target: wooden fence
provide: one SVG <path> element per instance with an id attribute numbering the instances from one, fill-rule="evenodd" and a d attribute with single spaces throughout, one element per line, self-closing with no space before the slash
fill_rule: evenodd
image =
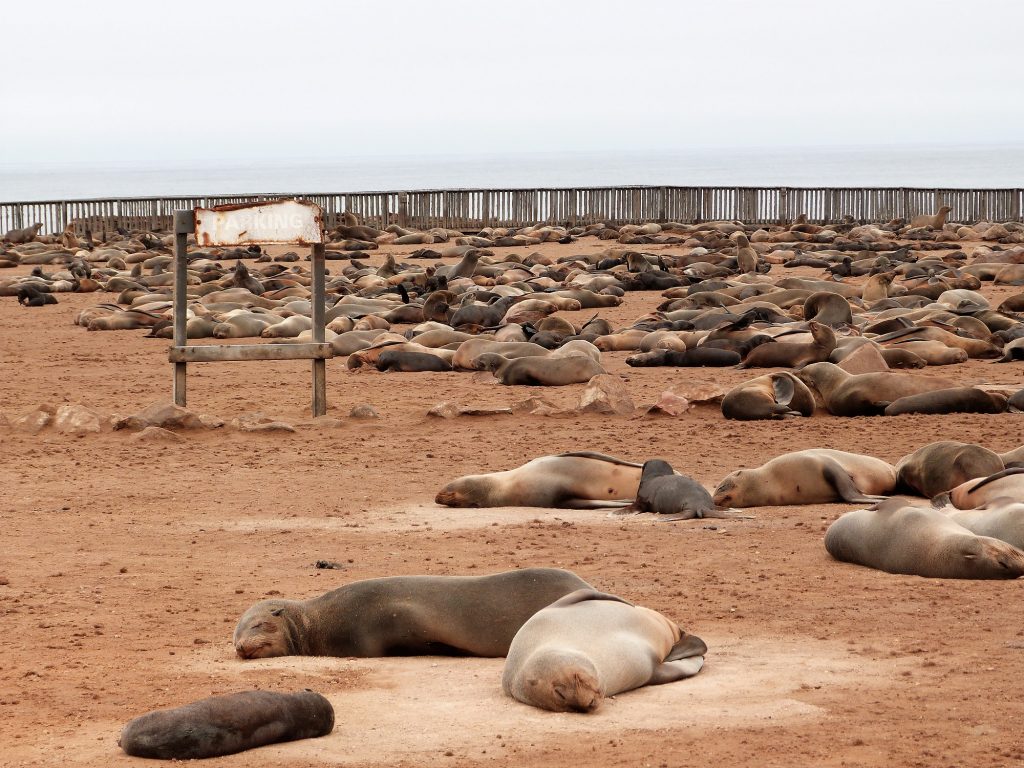
<path id="1" fill-rule="evenodd" d="M 293 197 L 311 200 L 323 207 L 327 227 L 334 227 L 343 212 L 352 212 L 368 225 L 381 228 L 394 224 L 415 229 L 442 227 L 470 232 L 489 226 L 525 226 L 542 223 L 570 226 L 599 222 L 618 224 L 671 221 L 690 223 L 713 220 L 736 220 L 753 224 L 785 223 L 804 213 L 811 222 L 824 223 L 849 215 L 860 222 L 885 222 L 895 218 L 934 212 L 941 205 L 953 206 L 949 220 L 969 223 L 981 220 L 1021 221 L 1024 208 L 1024 189 L 824 188 L 771 187 L 696 187 L 636 186 L 599 188 L 471 189 L 344 193 L 155 197 L 0 203 L 0 232 L 42 222 L 44 234 L 62 232 L 69 224 L 79 236 L 89 227 L 96 235 L 122 227 L 130 229 L 170 230 L 174 210 Z"/>

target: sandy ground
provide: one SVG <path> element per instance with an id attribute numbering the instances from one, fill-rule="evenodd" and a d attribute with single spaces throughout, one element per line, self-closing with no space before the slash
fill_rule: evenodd
<path id="1" fill-rule="evenodd" d="M 563 388 L 502 387 L 467 374 L 350 373 L 339 358 L 328 363 L 329 412 L 341 426 L 310 420 L 308 363 L 192 365 L 189 407 L 227 420 L 256 409 L 296 425 L 296 434 L 251 435 L 228 429 L 188 433 L 180 444 L 145 444 L 120 431 L 75 438 L 45 431 L 34 437 L 0 426 L 3 552 L 0 556 L 0 765 L 120 766 L 134 762 L 116 746 L 121 725 L 146 711 L 241 689 L 319 690 L 336 706 L 337 726 L 330 736 L 216 760 L 222 765 L 581 766 L 932 766 L 1024 764 L 1020 678 L 1024 666 L 1019 582 L 959 582 L 895 576 L 832 561 L 822 547 L 823 530 L 847 505 L 755 509 L 756 520 L 663 523 L 591 512 L 529 509 L 457 510 L 434 505 L 437 488 L 461 474 L 510 468 L 542 454 L 590 448 L 639 461 L 660 456 L 711 487 L 727 472 L 810 446 L 870 453 L 891 461 L 932 440 L 956 437 L 1003 451 L 1024 443 L 1024 415 L 840 419 L 827 415 L 776 423 L 729 423 L 711 406 L 676 417 L 492 416 L 438 420 L 424 415 L 439 400 L 500 407 L 538 395 L 566 408 L 576 403 L 583 385 Z M 274 595 L 304 599 L 356 579 L 399 574 L 480 574 L 527 566 L 566 566 L 597 586 L 662 611 L 709 644 L 706 669 L 689 681 L 620 695 L 591 716 L 545 713 L 502 697 L 501 660 L 432 658 L 238 660 L 230 642 L 236 620 L 253 602 Z M 145 331 L 89 332 L 71 324 L 75 312 L 110 296 L 61 294 L 59 306 L 23 310 L 14 299 L 0 299 L 0 410 L 10 419 L 41 404 L 81 403 L 102 413 L 125 415 L 171 395 L 167 342 L 143 338 Z M 638 405 L 653 403 L 662 391 L 728 386 L 752 376 L 745 371 L 626 367 L 626 353 L 609 353 L 606 365 L 624 378 Z M 960 367 L 925 372 L 1018 387 L 1022 365 L 973 361 Z M 659 294 L 646 292 L 601 315 L 625 324 L 659 303 Z M 370 423 L 347 418 L 352 405 L 371 402 L 383 417 Z M 316 560 L 338 561 L 342 570 L 317 570 Z"/>

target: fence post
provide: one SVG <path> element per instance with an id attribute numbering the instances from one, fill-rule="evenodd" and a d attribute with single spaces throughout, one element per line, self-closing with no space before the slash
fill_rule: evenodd
<path id="1" fill-rule="evenodd" d="M 404 228 L 404 227 L 408 226 L 408 193 L 403 191 L 398 193 L 398 211 L 399 225 Z"/>

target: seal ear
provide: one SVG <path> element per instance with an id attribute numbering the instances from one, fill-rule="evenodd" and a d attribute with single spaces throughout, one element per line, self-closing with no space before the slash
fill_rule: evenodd
<path id="1" fill-rule="evenodd" d="M 284 608 L 279 608 L 271 611 L 271 615 L 277 617 L 281 616 L 283 614 Z"/>

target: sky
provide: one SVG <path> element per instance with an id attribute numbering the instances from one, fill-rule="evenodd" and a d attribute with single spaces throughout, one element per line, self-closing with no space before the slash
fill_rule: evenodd
<path id="1" fill-rule="evenodd" d="M 1020 78 L 1019 45 L 1024 18 L 1023 0 L 870 0 L 672 1 L 535 0 L 325 1 L 207 0 L 54 2 L 9 0 L 0 14 L 0 166 L 39 167 L 69 162 L 124 162 L 160 167 L 192 163 L 535 152 L 689 150 L 695 147 L 760 147 L 1020 144 L 1024 139 L 1024 87 Z"/>

